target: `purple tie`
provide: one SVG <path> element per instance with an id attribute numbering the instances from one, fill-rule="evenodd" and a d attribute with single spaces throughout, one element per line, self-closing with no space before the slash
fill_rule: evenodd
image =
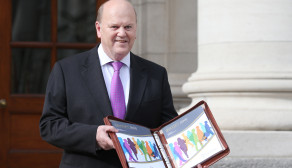
<path id="1" fill-rule="evenodd" d="M 123 65 L 123 63 L 121 62 L 112 62 L 111 65 L 113 66 L 114 70 L 114 72 L 111 83 L 111 91 L 110 96 L 111 104 L 114 116 L 121 119 L 124 119 L 126 109 L 125 104 L 125 100 L 123 88 L 121 80 L 119 76 L 120 69 Z"/>

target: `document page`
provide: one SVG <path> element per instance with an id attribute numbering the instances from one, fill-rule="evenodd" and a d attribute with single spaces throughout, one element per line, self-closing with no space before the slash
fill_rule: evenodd
<path id="1" fill-rule="evenodd" d="M 160 133 L 164 135 L 166 139 L 167 143 L 167 149 L 172 155 L 172 159 L 175 163 L 175 168 L 190 168 L 196 165 L 213 156 L 219 152 L 224 150 L 224 148 L 220 141 L 212 124 L 207 117 L 204 110 L 204 106 L 202 105 L 175 121 L 168 125 L 163 127 Z"/>
<path id="2" fill-rule="evenodd" d="M 138 125 L 121 122 L 112 120 L 110 120 L 111 124 L 116 128 L 120 131 L 119 132 L 115 134 L 118 136 L 119 142 L 122 148 L 128 163 L 129 167 L 146 168 L 165 168 L 165 166 L 158 149 L 158 147 L 149 129 Z"/>

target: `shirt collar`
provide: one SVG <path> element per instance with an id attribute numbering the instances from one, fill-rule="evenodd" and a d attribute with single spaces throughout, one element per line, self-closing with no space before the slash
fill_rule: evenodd
<path id="1" fill-rule="evenodd" d="M 103 49 L 102 44 L 100 44 L 98 48 L 98 53 L 100 61 L 101 66 L 105 65 L 111 62 L 113 62 L 113 60 L 105 53 Z M 125 65 L 129 67 L 130 67 L 130 52 L 119 62 L 121 62 Z"/>

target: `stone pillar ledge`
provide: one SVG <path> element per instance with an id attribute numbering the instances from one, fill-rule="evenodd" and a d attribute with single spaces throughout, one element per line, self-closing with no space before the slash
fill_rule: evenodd
<path id="1" fill-rule="evenodd" d="M 292 131 L 230 131 L 224 130 L 222 132 L 230 148 L 230 154 L 226 157 L 247 158 L 292 158 Z"/>
<path id="2" fill-rule="evenodd" d="M 292 166 L 292 159 L 291 157 L 287 158 L 275 158 L 277 157 L 269 158 L 265 158 L 259 157 L 261 158 L 249 157 L 230 157 L 228 158 L 224 158 L 213 165 L 212 164 L 211 168 L 291 168 Z"/>
<path id="3" fill-rule="evenodd" d="M 222 132 L 230 148 L 231 152 L 228 156 L 219 161 L 212 166 L 212 168 L 288 168 L 292 167 L 292 131 L 230 131 L 224 130 Z"/>
<path id="4" fill-rule="evenodd" d="M 223 79 L 219 80 L 190 81 L 182 86 L 184 91 L 190 94 L 194 93 L 207 92 L 292 92 L 292 79 L 281 79 L 283 80 L 275 79 L 242 79 Z"/>
<path id="5" fill-rule="evenodd" d="M 202 100 L 205 100 L 208 104 L 214 116 L 216 121 L 221 129 L 226 130 L 251 130 L 274 131 L 278 130 L 287 131 L 292 130 L 292 102 L 291 104 L 292 97 L 291 92 L 286 93 L 284 92 L 276 92 L 272 93 L 264 92 L 220 92 L 213 92 L 209 93 L 203 93 L 189 94 L 190 97 L 192 97 L 192 103 L 187 107 L 180 110 L 180 112 L 185 111 Z"/>

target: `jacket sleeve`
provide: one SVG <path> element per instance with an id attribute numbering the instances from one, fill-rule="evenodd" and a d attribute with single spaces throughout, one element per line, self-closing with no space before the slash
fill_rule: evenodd
<path id="1" fill-rule="evenodd" d="M 162 105 L 162 119 L 161 124 L 162 124 L 172 119 L 178 115 L 174 107 L 173 103 L 173 99 L 170 87 L 168 80 L 168 77 L 167 72 L 164 68 L 163 80 L 163 84 L 162 88 L 163 92 Z"/>
<path id="2" fill-rule="evenodd" d="M 67 102 L 66 87 L 63 73 L 62 68 L 57 61 L 50 75 L 47 86 L 45 100 L 44 104 L 43 111 L 39 124 L 41 137 L 46 141 L 51 144 L 67 151 L 69 151 L 96 155 L 96 137 L 97 125 L 91 125 L 83 123 L 72 122 L 68 119 L 67 106 Z"/>

